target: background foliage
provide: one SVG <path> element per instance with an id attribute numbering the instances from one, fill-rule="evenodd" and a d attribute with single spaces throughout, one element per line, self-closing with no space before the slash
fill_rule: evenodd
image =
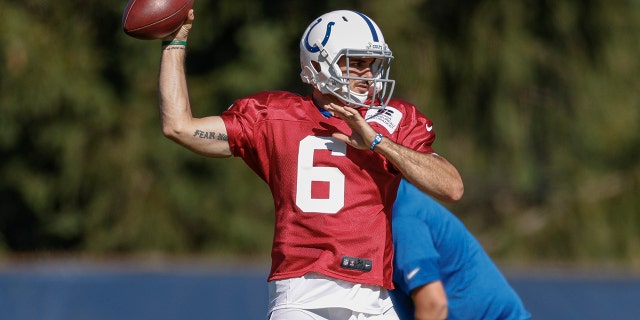
<path id="1" fill-rule="evenodd" d="M 467 192 L 461 202 L 450 206 L 496 259 L 529 262 L 554 261 L 640 265 L 640 141 L 638 131 L 640 120 L 640 2 L 632 0 L 523 0 L 472 0 L 324 1 L 196 1 L 196 23 L 190 39 L 187 66 L 190 90 L 196 116 L 219 114 L 235 99 L 260 90 L 283 89 L 305 93 L 310 90 L 299 81 L 298 40 L 307 23 L 324 12 L 345 7 L 362 11 L 378 22 L 396 57 L 392 73 L 398 84 L 395 94 L 417 104 L 437 125 L 436 149 L 456 165 L 464 178 Z M 121 30 L 121 13 L 127 1 L 85 1 L 0 0 L 0 115 L 0 253 L 84 252 L 101 254 L 147 252 L 267 257 L 271 243 L 273 219 L 272 202 L 267 188 L 239 159 L 208 160 L 185 150 L 161 135 L 157 111 L 157 78 L 160 42 L 128 38 Z"/>

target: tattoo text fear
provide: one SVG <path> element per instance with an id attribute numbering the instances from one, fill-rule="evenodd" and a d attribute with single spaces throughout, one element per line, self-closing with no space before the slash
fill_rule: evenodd
<path id="1" fill-rule="evenodd" d="M 198 137 L 204 139 L 217 140 L 228 141 L 228 136 L 225 134 L 220 133 L 218 134 L 215 132 L 207 132 L 199 130 L 195 130 L 194 134 L 193 135 L 194 137 Z"/>

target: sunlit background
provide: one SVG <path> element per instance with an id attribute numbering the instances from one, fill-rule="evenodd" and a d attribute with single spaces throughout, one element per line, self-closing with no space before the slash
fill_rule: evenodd
<path id="1" fill-rule="evenodd" d="M 364 12 L 378 23 L 395 56 L 391 75 L 397 82 L 395 96 L 412 102 L 436 123 L 435 149 L 457 166 L 465 183 L 465 195 L 459 203 L 447 206 L 468 226 L 532 308 L 554 302 L 576 312 L 587 307 L 612 311 L 575 292 L 609 292 L 619 300 L 640 298 L 640 138 L 640 0 L 491 1 L 487 0 L 309 1 L 195 0 L 196 21 L 189 40 L 187 68 L 192 107 L 196 116 L 219 114 L 236 99 L 261 90 L 311 91 L 299 78 L 298 40 L 311 20 L 328 11 L 347 8 Z M 84 287 L 67 290 L 69 299 L 106 283 L 140 284 L 127 292 L 160 292 L 184 290 L 184 297 L 222 294 L 252 301 L 250 309 L 262 318 L 266 309 L 266 285 L 273 224 L 273 205 L 268 188 L 238 159 L 209 159 L 193 154 L 162 136 L 157 109 L 157 78 L 161 43 L 134 39 L 121 32 L 121 15 L 127 1 L 85 1 L 0 0 L 0 309 L 19 319 L 123 319 L 195 309 L 212 300 L 171 300 L 157 295 L 138 307 L 100 302 L 100 298 L 77 304 L 61 302 L 56 284 L 83 283 Z M 258 295 L 231 294 L 221 279 L 249 281 Z M 184 318 L 216 318 L 212 307 Z M 58 313 L 32 307 L 48 303 L 59 307 Z M 210 280 L 192 282 L 203 287 L 188 287 L 194 273 Z M 588 319 L 565 312 L 554 319 Z M 101 312 L 103 318 L 90 314 L 122 308 L 120 315 Z M 165 312 L 151 311 L 155 299 Z M 565 286 L 570 279 L 587 286 Z M 551 292 L 574 300 L 552 299 Z M 42 283 L 49 285 L 50 294 L 42 292 Z M 626 310 L 639 311 L 631 302 Z"/>

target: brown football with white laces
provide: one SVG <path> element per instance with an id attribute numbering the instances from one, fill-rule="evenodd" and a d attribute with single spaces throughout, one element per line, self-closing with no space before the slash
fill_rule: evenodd
<path id="1" fill-rule="evenodd" d="M 122 23 L 123 29 L 126 34 L 135 38 L 145 40 L 161 39 L 175 32 L 180 27 L 187 17 L 189 10 L 192 8 L 194 0 L 129 0 L 123 12 Z"/>

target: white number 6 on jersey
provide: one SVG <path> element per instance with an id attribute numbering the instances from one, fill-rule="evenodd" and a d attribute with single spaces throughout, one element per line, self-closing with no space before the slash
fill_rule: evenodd
<path id="1" fill-rule="evenodd" d="M 313 162 L 315 150 L 330 150 L 333 156 L 346 156 L 346 144 L 343 142 L 331 137 L 324 137 L 308 136 L 300 142 L 299 146 L 298 165 L 297 187 L 296 194 L 296 204 L 303 212 L 316 213 L 335 214 L 344 206 L 345 190 L 345 176 L 338 168 L 328 167 L 314 167 Z M 313 199 L 311 187 L 313 181 L 321 181 L 329 183 L 329 198 L 325 199 Z"/>

